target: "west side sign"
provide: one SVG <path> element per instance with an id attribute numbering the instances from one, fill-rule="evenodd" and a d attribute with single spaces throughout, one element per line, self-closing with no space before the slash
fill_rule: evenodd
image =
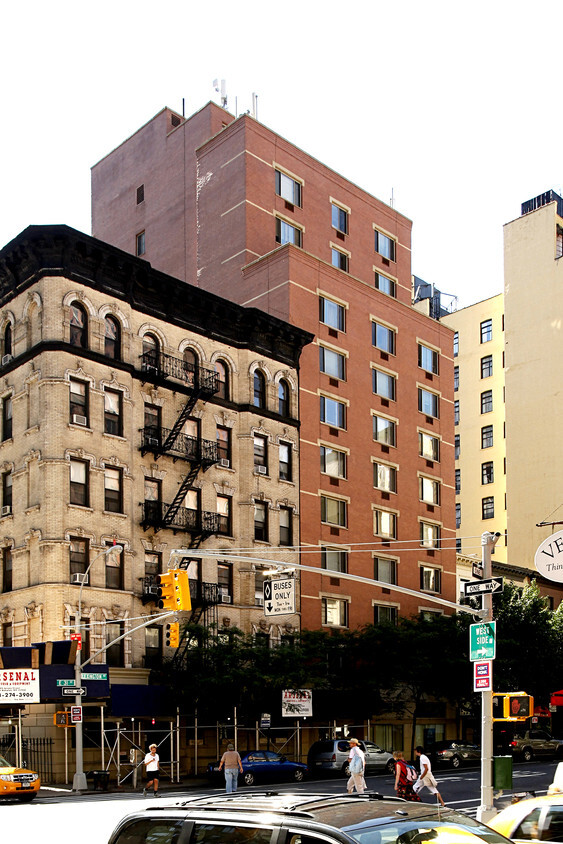
<path id="1" fill-rule="evenodd" d="M 31 703 L 40 703 L 40 693 L 39 670 L 30 668 L 14 669 L 0 669 L 0 704 Z"/>

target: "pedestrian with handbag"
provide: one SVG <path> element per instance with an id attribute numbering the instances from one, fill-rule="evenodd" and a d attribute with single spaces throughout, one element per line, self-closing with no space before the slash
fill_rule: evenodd
<path id="1" fill-rule="evenodd" d="M 397 797 L 413 802 L 421 802 L 419 796 L 413 789 L 414 784 L 418 778 L 416 769 L 405 761 L 403 751 L 394 751 L 393 756 L 395 760 L 395 769 L 396 771 L 394 788 L 397 793 Z"/>
<path id="2" fill-rule="evenodd" d="M 363 750 L 359 746 L 359 741 L 355 738 L 349 739 L 350 749 L 348 760 L 349 763 L 350 777 L 347 783 L 347 792 L 352 794 L 355 786 L 357 792 L 361 794 L 365 792 L 366 786 L 364 777 L 365 769 L 365 755 Z"/>

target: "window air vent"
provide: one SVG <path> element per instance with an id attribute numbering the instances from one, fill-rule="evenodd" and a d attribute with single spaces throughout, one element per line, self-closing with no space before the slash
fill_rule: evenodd
<path id="1" fill-rule="evenodd" d="M 86 427 L 88 423 L 87 417 L 85 416 L 80 415 L 76 414 L 73 414 L 72 418 L 73 424 L 74 424 Z"/>
<path id="2" fill-rule="evenodd" d="M 232 595 L 222 594 L 220 598 L 221 603 L 230 604 L 232 603 Z"/>
<path id="3" fill-rule="evenodd" d="M 267 473 L 267 467 L 265 466 L 260 465 L 255 467 L 255 471 L 256 473 L 266 475 Z"/>
<path id="4" fill-rule="evenodd" d="M 84 573 L 73 573 L 71 576 L 71 583 L 78 585 L 88 585 L 88 575 Z"/>

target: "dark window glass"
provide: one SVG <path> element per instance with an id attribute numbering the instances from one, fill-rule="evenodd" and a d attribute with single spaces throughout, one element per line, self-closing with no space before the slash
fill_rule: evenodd
<path id="1" fill-rule="evenodd" d="M 105 559 L 106 567 L 105 565 L 106 588 L 123 589 L 123 565 L 124 555 L 123 551 L 119 554 L 107 553 Z"/>
<path id="2" fill-rule="evenodd" d="M 70 462 L 70 503 L 82 506 L 88 506 L 88 465 L 82 461 L 72 459 Z"/>
<path id="3" fill-rule="evenodd" d="M 279 515 L 280 533 L 279 544 L 285 546 L 291 546 L 293 541 L 292 532 L 292 519 L 293 511 L 289 508 L 281 507 L 279 512 L 280 516 Z"/>
<path id="4" fill-rule="evenodd" d="M 290 391 L 288 383 L 284 380 L 280 380 L 278 387 L 278 410 L 279 414 L 286 417 L 290 417 Z"/>
<path id="5" fill-rule="evenodd" d="M 295 180 L 281 171 L 275 170 L 275 184 L 276 194 L 284 199 L 291 204 L 301 207 L 301 192 L 302 188 L 301 183 Z"/>
<path id="6" fill-rule="evenodd" d="M 88 344 L 88 323 L 86 311 L 83 306 L 78 303 L 73 303 L 70 307 L 70 344 L 76 347 L 87 348 Z"/>
<path id="7" fill-rule="evenodd" d="M 120 436 L 122 435 L 122 393 L 117 391 L 108 390 L 104 390 L 104 433 Z"/>
<path id="8" fill-rule="evenodd" d="M 485 426 L 481 429 L 481 447 L 484 448 L 493 447 L 493 425 L 489 425 Z"/>
<path id="9" fill-rule="evenodd" d="M 494 468 L 493 461 L 489 461 L 482 464 L 482 484 L 484 485 L 489 484 L 494 482 Z"/>
<path id="10" fill-rule="evenodd" d="M 82 539 L 70 539 L 70 546 L 69 556 L 70 566 L 70 574 L 85 574 L 88 566 L 89 547 L 88 540 Z"/>
<path id="11" fill-rule="evenodd" d="M 348 552 L 342 549 L 327 547 L 323 547 L 321 550 L 321 564 L 322 568 L 332 571 L 339 572 L 347 572 L 347 558 Z"/>
<path id="12" fill-rule="evenodd" d="M 219 460 L 227 461 L 230 466 L 231 460 L 231 440 L 230 429 L 221 426 L 217 426 L 217 435 L 216 433 L 218 456 Z"/>
<path id="13" fill-rule="evenodd" d="M 12 555 L 12 550 L 9 546 L 2 549 L 2 591 L 7 592 L 11 591 L 13 587 L 13 580 L 12 576 L 13 572 Z"/>
<path id="14" fill-rule="evenodd" d="M 389 260 L 395 261 L 396 245 L 395 241 L 391 238 L 376 230 L 375 233 L 375 251 Z"/>
<path id="15" fill-rule="evenodd" d="M 12 327 L 11 323 L 7 323 L 4 332 L 4 346 L 3 355 L 12 355 Z"/>
<path id="16" fill-rule="evenodd" d="M 12 437 L 12 400 L 11 396 L 7 396 L 3 401 L 2 406 L 2 440 L 4 441 Z"/>
<path id="17" fill-rule="evenodd" d="M 115 317 L 109 315 L 105 317 L 104 324 L 105 328 L 104 349 L 105 356 L 116 360 L 120 360 L 120 325 L 118 321 Z"/>
<path id="18" fill-rule="evenodd" d="M 70 390 L 69 417 L 69 421 L 74 424 L 79 424 L 85 426 L 89 425 L 89 407 L 89 386 L 86 382 L 70 379 L 69 386 Z"/>
<path id="19" fill-rule="evenodd" d="M 230 496 L 217 495 L 217 510 L 219 522 L 219 528 L 218 532 L 219 534 L 231 536 L 232 534 L 231 514 L 232 510 L 231 505 L 232 500 Z"/>
<path id="20" fill-rule="evenodd" d="M 113 641 L 124 633 L 123 625 L 119 622 L 108 622 L 106 625 L 106 645 L 108 645 L 105 651 L 107 665 L 115 667 L 122 666 L 124 662 L 124 638 L 117 642 Z"/>
<path id="21" fill-rule="evenodd" d="M 217 360 L 214 367 L 218 377 L 218 390 L 216 394 L 219 397 L 227 400 L 230 399 L 229 368 L 222 360 Z"/>
<path id="22" fill-rule="evenodd" d="M 332 227 L 336 229 L 344 234 L 348 234 L 348 213 L 342 208 L 332 203 L 331 209 Z"/>
<path id="23" fill-rule="evenodd" d="M 384 275 L 376 272 L 375 275 L 375 288 L 388 295 L 396 299 L 396 282 Z"/>
<path id="24" fill-rule="evenodd" d="M 492 390 L 489 390 L 481 393 L 481 413 L 492 412 L 493 408 L 493 395 Z"/>
<path id="25" fill-rule="evenodd" d="M 491 377 L 493 373 L 493 358 L 491 354 L 482 358 L 481 359 L 481 378 Z"/>
<path id="26" fill-rule="evenodd" d="M 255 540 L 264 541 L 268 541 L 268 515 L 267 504 L 263 502 L 254 502 L 254 536 Z"/>
<path id="27" fill-rule="evenodd" d="M 146 249 L 146 245 L 145 230 L 136 235 L 136 255 L 141 256 L 145 254 Z"/>
<path id="28" fill-rule="evenodd" d="M 481 343 L 488 342 L 492 340 L 492 319 L 488 319 L 480 323 L 480 335 Z"/>
<path id="29" fill-rule="evenodd" d="M 292 481 L 292 444 L 280 442 L 279 447 L 279 477 L 281 480 Z"/>
<path id="30" fill-rule="evenodd" d="M 253 403 L 255 407 L 264 408 L 266 404 L 266 382 L 264 374 L 260 370 L 256 370 L 254 374 L 254 392 Z"/>
<path id="31" fill-rule="evenodd" d="M 482 499 L 482 519 L 484 520 L 494 518 L 494 497 L 490 496 Z"/>
<path id="32" fill-rule="evenodd" d="M 233 593 L 232 584 L 232 567 L 230 564 L 222 563 L 218 563 L 217 570 L 217 579 L 220 598 L 225 602 L 231 602 Z M 225 597 L 231 600 L 229 601 L 224 601 Z"/>
<path id="33" fill-rule="evenodd" d="M 112 468 L 106 467 L 104 474 L 104 507 L 105 511 L 123 513 L 122 490 L 122 470 L 117 468 Z"/>

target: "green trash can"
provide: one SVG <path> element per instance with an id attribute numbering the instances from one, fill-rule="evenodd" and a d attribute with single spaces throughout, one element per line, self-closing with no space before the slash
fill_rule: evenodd
<path id="1" fill-rule="evenodd" d="M 513 771 L 513 756 L 495 756 L 493 759 L 493 785 L 494 789 L 499 790 L 512 789 L 513 781 L 512 777 Z"/>

